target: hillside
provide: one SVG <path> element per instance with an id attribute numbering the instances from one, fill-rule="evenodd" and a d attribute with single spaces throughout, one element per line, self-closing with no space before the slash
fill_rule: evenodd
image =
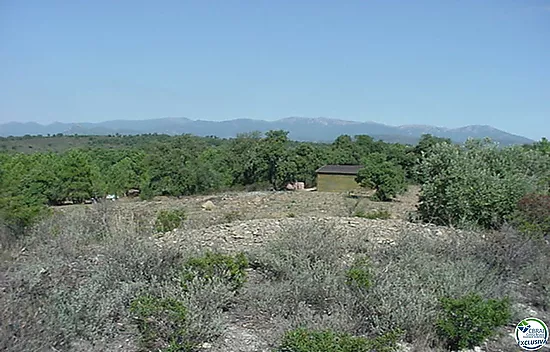
<path id="1" fill-rule="evenodd" d="M 193 120 L 186 118 L 165 118 L 145 120 L 117 120 L 94 123 L 55 123 L 47 125 L 43 125 L 36 123 L 26 123 L 12 122 L 0 125 L 0 136 L 47 135 L 57 134 L 100 135 L 118 134 L 129 135 L 154 133 L 171 135 L 186 134 L 191 134 L 199 136 L 216 136 L 222 138 L 234 137 L 238 134 L 256 131 L 263 132 L 280 129 L 289 131 L 289 137 L 294 140 L 320 142 L 331 141 L 342 134 L 353 135 L 365 134 L 379 140 L 409 144 L 416 144 L 420 136 L 427 133 L 440 137 L 449 138 L 455 142 L 462 143 L 468 138 L 483 138 L 488 137 L 503 145 L 524 144 L 533 143 L 530 139 L 483 125 L 474 125 L 451 129 L 442 127 L 419 125 L 392 126 L 374 122 L 362 122 L 325 118 L 313 118 L 291 117 L 272 121 L 245 119 L 238 119 L 222 121 Z"/>

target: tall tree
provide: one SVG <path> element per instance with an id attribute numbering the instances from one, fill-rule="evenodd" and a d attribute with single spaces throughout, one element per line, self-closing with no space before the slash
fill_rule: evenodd
<path id="1" fill-rule="evenodd" d="M 59 173 L 62 190 L 61 192 L 65 199 L 71 200 L 77 202 L 81 202 L 92 197 L 93 193 L 93 181 L 92 168 L 88 157 L 81 150 L 71 150 L 62 156 Z"/>
<path id="2" fill-rule="evenodd" d="M 266 136 L 262 141 L 262 155 L 267 164 L 268 179 L 273 188 L 277 190 L 277 176 L 282 165 L 283 159 L 286 155 L 286 150 L 288 143 L 288 132 L 281 130 L 273 130 L 266 132 Z"/>

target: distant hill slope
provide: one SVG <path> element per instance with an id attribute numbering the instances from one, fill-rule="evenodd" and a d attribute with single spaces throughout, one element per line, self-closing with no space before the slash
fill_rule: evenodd
<path id="1" fill-rule="evenodd" d="M 502 131 L 486 125 L 475 125 L 452 129 L 425 125 L 414 125 L 392 126 L 379 123 L 350 121 L 326 118 L 312 118 L 290 117 L 274 121 L 246 119 L 238 119 L 223 121 L 192 120 L 185 118 L 165 118 L 145 120 L 117 120 L 94 123 L 55 123 L 47 125 L 43 125 L 36 123 L 24 123 L 12 122 L 0 125 L 0 136 L 44 135 L 61 133 L 66 134 L 92 135 L 125 134 L 142 134 L 155 133 L 173 135 L 186 133 L 201 136 L 216 136 L 222 138 L 234 137 L 238 134 L 256 131 L 264 132 L 274 129 L 281 129 L 289 131 L 289 137 L 294 140 L 303 141 L 332 141 L 341 134 L 355 135 L 364 134 L 389 142 L 396 142 L 414 144 L 422 134 L 427 133 L 440 137 L 449 138 L 456 142 L 462 143 L 468 138 L 481 138 L 488 137 L 504 145 L 532 143 L 530 139 Z"/>

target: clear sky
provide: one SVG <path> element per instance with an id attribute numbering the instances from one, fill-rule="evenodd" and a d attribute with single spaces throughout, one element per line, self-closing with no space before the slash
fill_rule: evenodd
<path id="1" fill-rule="evenodd" d="M 550 0 L 443 1 L 259 0 L 242 1 L 226 0 L 127 1 L 97 0 L 0 0 L 0 121 L 74 122 L 173 117 L 213 120 L 248 118 L 271 120 L 290 116 L 327 117 L 392 124 L 429 124 L 452 127 L 474 124 L 485 124 L 536 139 L 550 135 Z"/>

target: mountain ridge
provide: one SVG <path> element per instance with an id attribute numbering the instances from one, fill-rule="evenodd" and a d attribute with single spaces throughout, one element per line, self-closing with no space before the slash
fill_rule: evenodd
<path id="1" fill-rule="evenodd" d="M 0 136 L 4 137 L 13 136 L 59 134 L 100 135 L 117 134 L 142 134 L 155 133 L 173 135 L 184 134 L 188 133 L 200 136 L 216 136 L 222 138 L 230 138 L 242 133 L 257 131 L 264 132 L 273 129 L 281 129 L 289 131 L 289 137 L 294 140 L 318 142 L 332 141 L 341 134 L 356 135 L 365 134 L 377 139 L 381 139 L 390 142 L 399 142 L 411 144 L 413 140 L 418 140 L 422 134 L 428 133 L 440 137 L 449 138 L 455 142 L 462 143 L 468 138 L 483 138 L 488 137 L 503 145 L 523 144 L 535 142 L 528 138 L 503 131 L 488 125 L 469 125 L 456 128 L 449 128 L 438 126 L 416 124 L 393 126 L 371 121 L 363 122 L 323 117 L 310 118 L 306 117 L 288 117 L 271 121 L 243 118 L 219 121 L 195 120 L 184 117 L 167 117 L 144 120 L 123 120 L 119 119 L 93 123 L 89 122 L 75 123 L 68 123 L 56 122 L 49 124 L 42 124 L 34 122 L 11 122 L 0 124 Z"/>

